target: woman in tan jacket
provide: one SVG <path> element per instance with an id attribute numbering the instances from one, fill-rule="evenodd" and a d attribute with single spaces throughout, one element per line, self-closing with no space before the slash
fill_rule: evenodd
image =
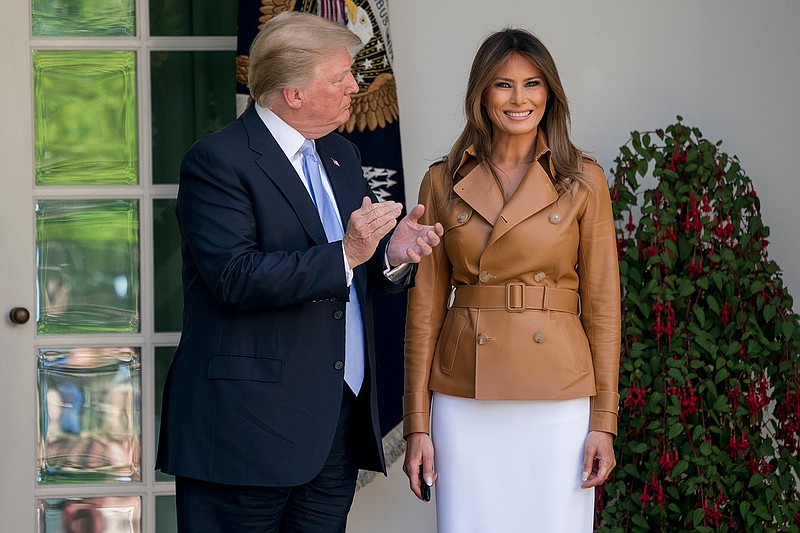
<path id="1" fill-rule="evenodd" d="M 404 431 L 408 445 L 404 467 L 414 494 L 423 499 L 423 485 L 435 485 L 439 532 L 546 531 L 592 531 L 594 492 L 615 466 L 612 441 L 617 429 L 620 316 L 619 277 L 611 202 L 603 170 L 570 141 L 568 104 L 552 56 L 538 39 L 524 30 L 506 29 L 490 35 L 480 46 L 470 71 L 465 105 L 467 124 L 447 157 L 430 167 L 422 183 L 419 196 L 426 209 L 421 224 L 444 224 L 443 243 L 422 261 L 408 303 L 405 366 Z"/>

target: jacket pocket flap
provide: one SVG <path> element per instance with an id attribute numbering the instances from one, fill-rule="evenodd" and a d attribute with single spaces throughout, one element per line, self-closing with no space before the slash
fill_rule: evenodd
<path id="1" fill-rule="evenodd" d="M 267 358 L 263 357 L 223 355 L 213 355 L 210 359 L 207 373 L 207 377 L 211 379 L 225 379 L 267 382 L 275 382 L 280 380 L 282 372 L 282 366 L 280 358 L 271 357 Z"/>

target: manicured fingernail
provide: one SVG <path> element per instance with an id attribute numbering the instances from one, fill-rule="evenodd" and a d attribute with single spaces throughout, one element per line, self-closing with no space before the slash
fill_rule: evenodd
<path id="1" fill-rule="evenodd" d="M 428 486 L 432 486 L 433 482 L 433 481 L 432 477 L 429 476 L 425 478 L 425 481 Z"/>
<path id="2" fill-rule="evenodd" d="M 589 474 L 587 472 L 583 472 L 581 476 L 581 481 L 585 482 L 586 480 L 587 482 L 588 478 Z"/>

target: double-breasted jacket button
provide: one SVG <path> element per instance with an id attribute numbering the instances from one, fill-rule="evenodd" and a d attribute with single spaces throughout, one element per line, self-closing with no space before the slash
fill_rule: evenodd
<path id="1" fill-rule="evenodd" d="M 535 342 L 540 344 L 545 342 L 545 335 L 542 331 L 539 331 L 535 332 L 533 337 Z"/>
<path id="2" fill-rule="evenodd" d="M 552 213 L 549 215 L 549 219 L 550 223 L 554 224 L 558 224 L 561 222 L 561 218 L 559 214 L 557 213 Z"/>
<path id="3" fill-rule="evenodd" d="M 344 367 L 344 362 L 340 360 L 336 360 L 334 364 L 334 368 L 337 370 L 342 370 Z"/>
<path id="4" fill-rule="evenodd" d="M 540 282 L 544 280 L 546 276 L 544 272 L 539 271 L 534 274 L 534 281 L 536 282 Z"/>
<path id="5" fill-rule="evenodd" d="M 479 280 L 484 283 L 490 281 L 491 277 L 491 275 L 486 271 L 481 271 L 479 275 Z"/>
<path id="6" fill-rule="evenodd" d="M 469 217 L 468 213 L 461 211 L 463 212 L 459 212 L 457 216 L 457 220 L 460 224 L 461 223 L 465 222 L 468 218 Z"/>
<path id="7" fill-rule="evenodd" d="M 481 345 L 485 345 L 488 342 L 489 338 L 487 334 L 483 333 L 479 333 L 476 338 L 477 344 Z"/>
<path id="8" fill-rule="evenodd" d="M 337 320 L 341 320 L 343 318 L 344 314 L 341 310 L 337 310 L 333 313 L 333 317 Z"/>

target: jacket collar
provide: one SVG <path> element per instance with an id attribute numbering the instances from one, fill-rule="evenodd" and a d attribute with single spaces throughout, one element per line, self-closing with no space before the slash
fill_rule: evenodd
<path id="1" fill-rule="evenodd" d="M 511 199 L 506 203 L 499 185 L 487 167 L 479 162 L 475 153 L 474 146 L 470 146 L 462 156 L 457 172 L 464 177 L 454 185 L 454 192 L 484 218 L 494 226 L 488 245 L 498 239 L 516 225 L 555 202 L 559 196 L 542 164 L 547 164 L 551 175 L 555 174 L 550 157 L 543 157 L 551 151 L 548 146 L 545 132 L 539 127 L 536 140 L 535 160 L 530 166 Z"/>

